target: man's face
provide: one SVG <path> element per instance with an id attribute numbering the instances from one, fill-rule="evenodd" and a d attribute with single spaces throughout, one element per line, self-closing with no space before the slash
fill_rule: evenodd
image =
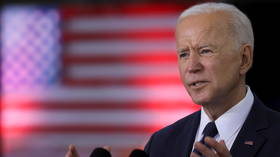
<path id="1" fill-rule="evenodd" d="M 195 103 L 202 105 L 221 103 L 232 100 L 237 91 L 239 90 L 235 89 L 240 87 L 241 81 L 240 67 L 241 63 L 241 56 L 239 52 L 239 47 L 236 46 L 235 41 L 230 32 L 230 29 L 226 22 L 228 19 L 228 15 L 221 12 L 215 12 L 217 13 L 203 14 L 190 16 L 183 19 L 178 23 L 176 31 L 176 41 L 180 75 L 185 87 Z"/>

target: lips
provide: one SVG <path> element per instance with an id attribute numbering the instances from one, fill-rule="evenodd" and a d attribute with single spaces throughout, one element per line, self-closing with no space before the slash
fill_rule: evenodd
<path id="1" fill-rule="evenodd" d="M 188 84 L 191 88 L 199 88 L 207 84 L 209 82 L 207 81 L 193 81 Z"/>

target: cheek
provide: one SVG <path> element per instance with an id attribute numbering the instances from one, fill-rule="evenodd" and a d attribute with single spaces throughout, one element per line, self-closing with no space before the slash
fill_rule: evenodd
<path id="1" fill-rule="evenodd" d="M 214 59 L 212 60 L 208 60 L 208 62 L 204 62 L 204 66 L 205 70 L 204 69 L 205 74 L 205 78 L 206 77 L 214 83 L 214 86 L 221 84 L 224 79 L 225 76 L 229 69 L 227 67 L 227 63 L 221 61 L 221 60 Z"/>
<path id="2" fill-rule="evenodd" d="M 185 69 L 184 71 L 185 68 L 185 65 L 182 63 L 178 62 L 178 68 L 181 80 L 184 81 L 185 75 L 185 71 L 184 73 Z"/>
<path id="3" fill-rule="evenodd" d="M 216 86 L 226 86 L 236 82 L 238 80 L 239 76 L 239 70 L 237 65 L 231 62 L 222 62 L 219 64 L 213 65 L 213 70 L 210 72 L 213 72 L 213 74 L 209 76 L 216 77 L 214 78 Z"/>

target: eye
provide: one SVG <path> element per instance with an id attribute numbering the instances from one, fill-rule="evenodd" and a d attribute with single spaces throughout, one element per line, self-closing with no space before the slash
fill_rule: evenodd
<path id="1" fill-rule="evenodd" d="M 208 55 L 214 52 L 210 49 L 202 49 L 201 51 L 200 49 L 200 54 L 204 55 Z"/>
<path id="2" fill-rule="evenodd" d="M 187 53 L 180 53 L 179 57 L 182 58 L 187 56 Z"/>
<path id="3" fill-rule="evenodd" d="M 189 52 L 186 50 L 184 50 L 179 53 L 179 58 L 187 58 L 189 56 Z"/>

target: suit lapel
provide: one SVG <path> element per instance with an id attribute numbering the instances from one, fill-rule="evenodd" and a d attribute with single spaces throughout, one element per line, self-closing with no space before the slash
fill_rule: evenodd
<path id="1" fill-rule="evenodd" d="M 255 96 L 254 101 L 254 103 L 250 112 L 239 133 L 230 151 L 233 157 L 234 156 L 240 156 L 253 157 L 255 154 L 261 147 L 265 142 L 267 138 L 261 133 L 268 127 L 268 123 L 265 112 L 267 110 L 259 99 Z"/>
<path id="2" fill-rule="evenodd" d="M 201 112 L 199 111 L 197 112 L 196 112 L 191 120 L 191 122 L 184 126 L 184 129 L 181 135 L 179 136 L 178 137 L 177 142 L 177 146 L 181 146 L 180 151 L 181 149 L 179 157 L 188 157 L 190 154 L 192 150 L 192 149 L 196 134 L 200 121 L 200 116 Z"/>

